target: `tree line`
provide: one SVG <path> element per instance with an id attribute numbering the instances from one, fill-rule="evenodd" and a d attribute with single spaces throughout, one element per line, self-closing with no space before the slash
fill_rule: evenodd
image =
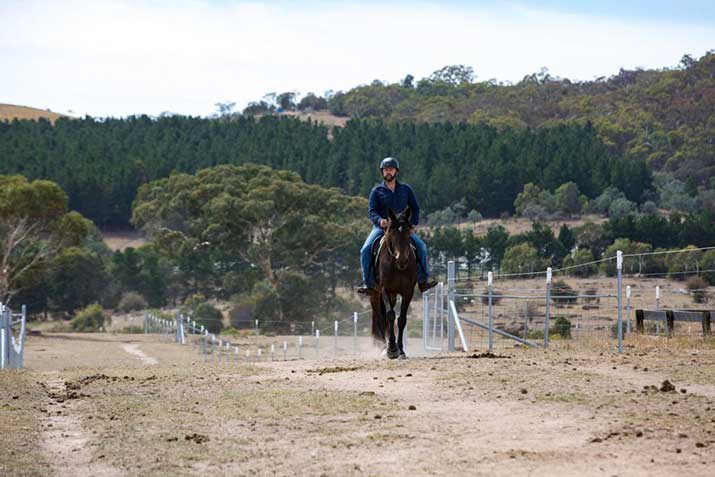
<path id="1" fill-rule="evenodd" d="M 502 129 L 483 124 L 449 123 L 386 123 L 379 120 L 350 120 L 344 128 L 328 129 L 321 125 L 292 118 L 271 116 L 207 119 L 176 116 L 153 118 L 143 116 L 123 119 L 58 119 L 54 126 L 45 120 L 0 122 L 0 174 L 23 174 L 29 179 L 48 179 L 57 182 L 69 196 L 69 206 L 102 227 L 129 226 L 132 205 L 142 184 L 170 176 L 173 172 L 188 173 L 221 164 L 239 165 L 253 163 L 296 172 L 308 183 L 337 188 L 350 195 L 366 196 L 379 179 L 377 167 L 381 158 L 390 155 L 400 158 L 402 164 L 401 179 L 413 185 L 423 207 L 429 211 L 439 210 L 464 199 L 467 207 L 487 217 L 514 212 L 514 200 L 528 182 L 552 190 L 567 182 L 573 182 L 587 198 L 594 198 L 609 186 L 621 190 L 629 200 L 640 202 L 653 185 L 650 170 L 642 159 L 617 157 L 610 152 L 591 123 L 562 125 L 536 129 Z"/>

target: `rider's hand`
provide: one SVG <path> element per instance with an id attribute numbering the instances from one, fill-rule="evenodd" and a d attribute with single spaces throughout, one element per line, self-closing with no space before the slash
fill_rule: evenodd
<path id="1" fill-rule="evenodd" d="M 386 219 L 381 219 L 379 223 L 381 228 L 385 229 L 388 227 L 389 223 L 390 222 Z"/>

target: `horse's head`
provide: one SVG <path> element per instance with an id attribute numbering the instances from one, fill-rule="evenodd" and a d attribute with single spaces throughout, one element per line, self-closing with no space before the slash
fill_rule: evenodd
<path id="1" fill-rule="evenodd" d="M 403 271 L 407 269 L 411 257 L 416 258 L 412 249 L 410 239 L 413 227 L 410 221 L 411 213 L 409 205 L 398 217 L 392 209 L 389 210 L 389 225 L 385 233 L 389 252 L 395 261 L 397 269 Z"/>

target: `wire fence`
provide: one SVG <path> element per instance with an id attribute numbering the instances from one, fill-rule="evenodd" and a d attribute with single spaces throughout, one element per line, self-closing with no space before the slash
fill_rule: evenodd
<path id="1" fill-rule="evenodd" d="M 23 305 L 20 313 L 15 313 L 8 307 L 0 303 L 0 369 L 19 369 L 23 367 L 24 348 L 26 329 L 26 307 Z"/>
<path id="2" fill-rule="evenodd" d="M 470 276 L 453 261 L 448 262 L 446 280 L 422 296 L 421 311 L 419 301 L 413 301 L 405 335 L 405 347 L 412 356 L 453 351 L 492 351 L 509 347 L 544 347 L 591 343 L 622 350 L 624 341 L 635 333 L 657 336 L 687 335 L 709 337 L 711 316 L 715 319 L 715 271 L 701 264 L 703 253 L 715 247 L 705 247 L 643 253 L 626 253 L 565 267 L 542 270 L 525 269 L 483 276 Z M 246 320 L 239 335 L 219 336 L 212 334 L 191 318 L 178 314 L 175 320 L 163 320 L 152 315 L 146 317 L 145 331 L 162 333 L 166 338 L 190 345 L 207 359 L 247 361 L 306 359 L 375 354 L 375 344 L 371 336 L 371 311 L 364 311 L 346 316 L 331 323 Z"/>
<path id="3" fill-rule="evenodd" d="M 715 247 L 689 248 L 684 249 L 638 253 L 618 253 L 614 256 L 560 268 L 536 270 L 527 268 L 484 276 L 460 276 L 455 264 L 448 265 L 446 298 L 454 304 L 454 317 L 441 318 L 438 313 L 450 313 L 449 306 L 434 308 L 434 303 L 441 300 L 438 289 L 425 299 L 430 303 L 424 308 L 431 324 L 446 321 L 447 326 L 455 318 L 464 325 L 464 337 L 446 331 L 447 343 L 437 346 L 439 329 L 425 329 L 431 349 L 455 349 L 463 339 L 467 349 L 492 349 L 508 346 L 546 346 L 591 340 L 612 345 L 617 342 L 622 351 L 622 340 L 632 334 L 709 336 L 711 314 L 715 319 L 715 302 L 712 284 L 715 284 L 715 271 L 707 266 L 714 258 L 703 254 Z"/>
<path id="4" fill-rule="evenodd" d="M 145 315 L 145 333 L 158 333 L 164 341 L 173 341 L 190 346 L 192 350 L 202 355 L 205 361 L 228 361 L 245 362 L 284 361 L 300 359 L 315 359 L 354 356 L 375 355 L 380 352 L 371 335 L 371 311 L 362 311 L 333 321 L 331 325 L 316 326 L 316 322 L 281 321 L 277 322 L 250 320 L 251 328 L 245 328 L 238 333 L 229 335 L 219 335 L 209 332 L 206 328 L 191 317 L 178 312 L 173 319 L 162 318 L 152 314 Z M 413 340 L 416 348 L 418 341 L 409 339 L 410 335 L 417 337 L 414 325 L 408 328 L 406 343 Z M 273 329 L 288 330 L 290 332 L 274 332 Z"/>

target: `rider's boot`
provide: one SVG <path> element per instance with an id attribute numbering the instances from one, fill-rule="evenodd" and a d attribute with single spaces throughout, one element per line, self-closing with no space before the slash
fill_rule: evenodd
<path id="1" fill-rule="evenodd" d="M 421 293 L 423 293 L 429 290 L 437 285 L 437 281 L 433 279 L 428 278 L 425 282 L 419 283 L 418 282 L 418 287 Z"/>
<path id="2" fill-rule="evenodd" d="M 370 295 L 374 292 L 374 288 L 363 285 L 357 289 L 357 293 L 360 294 L 366 295 Z"/>

